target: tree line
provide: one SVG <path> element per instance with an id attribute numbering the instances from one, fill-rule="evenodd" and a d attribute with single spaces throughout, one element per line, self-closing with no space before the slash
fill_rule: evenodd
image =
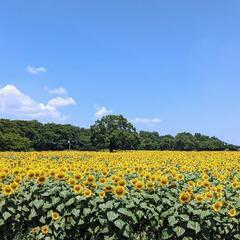
<path id="1" fill-rule="evenodd" d="M 176 136 L 166 135 L 161 136 L 158 132 L 153 132 L 143 131 L 137 132 L 133 124 L 121 115 L 108 115 L 97 121 L 89 128 L 82 128 L 68 124 L 60 124 L 50 123 L 44 124 L 35 120 L 31 121 L 15 120 L 0 119 L 0 151 L 31 151 L 64 150 L 68 149 L 68 142 L 70 139 L 70 145 L 72 150 L 110 150 L 111 152 L 115 150 L 181 150 L 190 151 L 194 150 L 198 151 L 209 150 L 207 151 L 222 150 L 238 150 L 240 147 L 230 144 L 228 144 L 215 137 L 210 137 L 199 133 L 193 134 L 185 132 L 177 134 Z"/>

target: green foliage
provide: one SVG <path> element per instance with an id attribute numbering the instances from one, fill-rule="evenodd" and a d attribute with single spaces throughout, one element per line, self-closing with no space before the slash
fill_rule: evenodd
<path id="1" fill-rule="evenodd" d="M 138 135 L 135 128 L 133 126 L 128 120 L 121 115 L 108 115 L 99 120 L 98 119 L 92 127 L 91 125 L 91 139 L 93 144 L 99 149 L 108 149 L 111 151 L 110 152 L 116 149 L 127 150 L 132 149 L 136 149 L 138 144 Z"/>
<path id="2" fill-rule="evenodd" d="M 0 151 L 25 151 L 36 150 L 40 151 L 47 150 L 64 150 L 68 149 L 68 140 L 71 139 L 71 150 L 100 150 L 109 149 L 110 151 L 117 150 L 127 150 L 131 149 L 148 150 L 181 150 L 188 151 L 195 150 L 199 151 L 208 150 L 212 151 L 229 149 L 227 150 L 235 151 L 239 149 L 239 147 L 234 145 L 229 145 L 220 140 L 215 137 L 210 137 L 197 133 L 194 135 L 185 132 L 177 134 L 176 137 L 169 135 L 160 136 L 158 132 L 153 132 L 141 131 L 137 133 L 133 125 L 121 115 L 109 115 L 97 121 L 90 129 L 86 129 L 74 126 L 68 124 L 64 125 L 51 123 L 43 124 L 37 121 L 25 121 L 0 119 Z"/>

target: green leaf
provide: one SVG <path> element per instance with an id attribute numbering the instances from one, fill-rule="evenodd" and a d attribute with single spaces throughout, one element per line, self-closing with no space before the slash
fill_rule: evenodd
<path id="1" fill-rule="evenodd" d="M 178 226 L 174 228 L 174 231 L 178 237 L 182 236 L 185 232 L 185 229 L 179 226 Z"/>
<path id="2" fill-rule="evenodd" d="M 107 216 L 108 220 L 112 222 L 119 217 L 119 214 L 115 213 L 117 212 L 109 211 L 111 212 L 107 212 Z"/>
<path id="3" fill-rule="evenodd" d="M 11 214 L 9 212 L 5 211 L 2 215 L 4 219 L 5 220 L 6 220 L 11 217 Z"/>
<path id="4" fill-rule="evenodd" d="M 187 228 L 194 230 L 196 234 L 197 233 L 200 232 L 201 228 L 200 229 L 200 224 L 197 222 L 189 221 L 187 225 Z"/>
<path id="5" fill-rule="evenodd" d="M 168 221 L 169 225 L 173 227 L 177 222 L 178 222 L 174 216 L 170 216 L 169 218 L 168 216 Z"/>
<path id="6" fill-rule="evenodd" d="M 38 209 L 44 205 L 44 202 L 41 198 L 40 200 L 36 199 L 33 201 L 33 205 Z"/>
<path id="7" fill-rule="evenodd" d="M 80 214 L 80 210 L 74 209 L 73 208 L 72 213 L 75 217 L 78 217 Z"/>
<path id="8" fill-rule="evenodd" d="M 114 225 L 120 229 L 121 230 L 123 230 L 124 225 L 125 227 L 125 222 L 123 220 L 119 219 L 118 218 L 115 222 L 114 220 Z"/>
<path id="9" fill-rule="evenodd" d="M 75 199 L 73 198 L 69 199 L 65 204 L 67 206 L 68 206 L 72 205 L 75 201 Z"/>
<path id="10" fill-rule="evenodd" d="M 30 213 L 29 216 L 29 220 L 30 220 L 38 215 L 37 214 L 37 213 L 35 209 L 33 208 L 32 208 Z"/>

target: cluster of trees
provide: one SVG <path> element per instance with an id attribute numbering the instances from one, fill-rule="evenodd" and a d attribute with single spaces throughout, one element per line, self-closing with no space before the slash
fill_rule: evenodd
<path id="1" fill-rule="evenodd" d="M 0 119 L 0 151 L 26 151 L 35 150 L 39 151 L 46 150 L 64 150 L 68 149 L 68 141 L 70 140 L 72 150 L 103 150 L 107 149 L 111 151 L 116 150 L 131 150 L 135 149 L 140 150 L 183 150 L 188 151 L 195 150 L 199 151 L 206 150 L 239 150 L 238 146 L 228 144 L 214 137 L 207 136 L 197 133 L 194 135 L 185 132 L 177 134 L 175 137 L 168 135 L 160 136 L 158 132 L 153 132 L 141 131 L 138 133 L 132 124 L 125 118 L 121 115 L 108 115 L 97 121 L 95 123 L 90 129 L 81 128 L 67 124 L 67 125 L 56 124 L 54 123 L 43 124 L 37 121 L 30 121 L 12 120 Z"/>

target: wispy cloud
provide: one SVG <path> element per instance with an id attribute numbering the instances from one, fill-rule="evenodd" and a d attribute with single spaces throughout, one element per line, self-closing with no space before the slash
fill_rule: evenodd
<path id="1" fill-rule="evenodd" d="M 64 122 L 69 116 L 61 113 L 58 108 L 61 107 L 76 104 L 73 98 L 69 97 L 65 98 L 54 98 L 49 100 L 47 104 L 37 102 L 29 96 L 25 94 L 13 85 L 7 85 L 4 87 L 0 88 L 0 113 L 6 117 L 11 116 L 20 118 L 25 119 L 37 119 L 43 121 L 49 121 Z"/>
<path id="2" fill-rule="evenodd" d="M 29 65 L 29 66 L 26 67 L 26 70 L 28 73 L 36 75 L 44 72 L 47 72 L 47 69 L 41 66 L 37 67 L 34 67 Z"/>
<path id="3" fill-rule="evenodd" d="M 112 113 L 112 110 L 108 110 L 105 106 L 99 107 L 95 106 L 96 110 L 97 110 L 95 114 L 95 117 L 100 118 L 104 116 L 108 115 Z"/>
<path id="4" fill-rule="evenodd" d="M 54 98 L 50 100 L 49 99 L 48 105 L 54 107 L 61 107 L 65 106 L 72 105 L 76 104 L 75 100 L 71 97 L 67 97 L 65 98 L 61 97 L 57 97 L 55 98 Z"/>
<path id="5" fill-rule="evenodd" d="M 49 89 L 48 87 L 44 87 L 44 90 L 51 94 L 63 95 L 67 94 L 67 90 L 65 88 L 61 87 L 53 89 Z"/>
<path id="6" fill-rule="evenodd" d="M 136 118 L 130 121 L 134 124 L 136 124 L 141 125 L 147 127 L 153 128 L 154 127 L 162 121 L 158 118 Z"/>
<path id="7" fill-rule="evenodd" d="M 135 118 L 133 121 L 137 123 L 146 124 L 154 124 L 159 123 L 162 121 L 158 118 Z"/>

